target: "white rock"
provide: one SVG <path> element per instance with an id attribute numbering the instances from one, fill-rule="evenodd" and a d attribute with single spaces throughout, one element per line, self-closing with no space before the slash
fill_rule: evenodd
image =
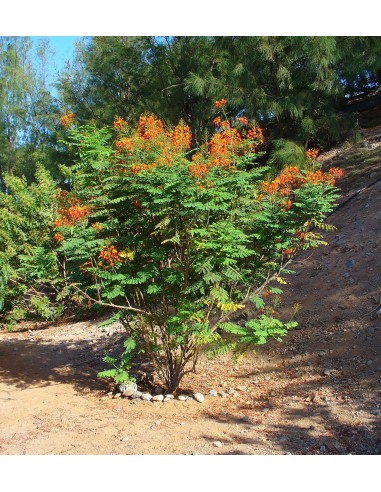
<path id="1" fill-rule="evenodd" d="M 178 400 L 182 401 L 186 401 L 188 398 L 187 396 L 183 395 L 179 395 L 178 398 Z"/>
<path id="2" fill-rule="evenodd" d="M 139 391 L 136 391 L 130 396 L 132 400 L 133 399 L 141 398 L 142 394 L 143 393 Z"/>
<path id="3" fill-rule="evenodd" d="M 172 394 L 165 394 L 164 397 L 168 399 L 168 400 L 173 399 L 174 399 L 174 395 Z"/>
<path id="4" fill-rule="evenodd" d="M 218 396 L 218 392 L 216 390 L 212 389 L 213 390 L 210 390 L 209 394 L 214 397 L 217 397 Z"/>
<path id="5" fill-rule="evenodd" d="M 195 393 L 193 396 L 196 401 L 200 403 L 204 402 L 204 395 L 200 393 Z"/>
<path id="6" fill-rule="evenodd" d="M 157 394 L 159 395 L 156 395 L 152 397 L 152 401 L 162 401 L 164 400 L 164 396 L 161 394 Z"/>
<path id="7" fill-rule="evenodd" d="M 238 386 L 237 389 L 238 390 L 243 392 L 247 390 L 247 386 Z"/>
<path id="8" fill-rule="evenodd" d="M 141 395 L 141 399 L 143 400 L 150 401 L 152 399 L 152 395 L 149 393 L 144 393 Z"/>
<path id="9" fill-rule="evenodd" d="M 215 447 L 221 448 L 223 445 L 220 441 L 214 441 L 213 444 Z"/>

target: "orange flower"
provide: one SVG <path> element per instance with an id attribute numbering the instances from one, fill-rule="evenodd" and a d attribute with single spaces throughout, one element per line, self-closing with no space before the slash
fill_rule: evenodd
<path id="1" fill-rule="evenodd" d="M 118 151 L 124 150 L 129 151 L 133 149 L 133 143 L 132 139 L 125 137 L 124 137 L 115 142 L 115 146 Z"/>
<path id="2" fill-rule="evenodd" d="M 238 120 L 238 122 L 244 126 L 247 126 L 249 122 L 247 118 L 245 117 L 240 117 L 236 120 Z"/>
<path id="3" fill-rule="evenodd" d="M 215 101 L 214 106 L 216 108 L 220 108 L 226 105 L 227 101 L 226 99 L 223 99 Z"/>
<path id="4" fill-rule="evenodd" d="M 282 252 L 287 255 L 292 255 L 295 251 L 294 249 L 286 249 Z"/>
<path id="5" fill-rule="evenodd" d="M 65 128 L 67 128 L 71 126 L 74 122 L 75 116 L 75 114 L 71 112 L 65 115 L 62 115 L 60 118 L 60 124 Z"/>
<path id="6" fill-rule="evenodd" d="M 116 116 L 113 125 L 116 130 L 122 130 L 126 128 L 127 124 L 127 123 L 122 117 Z"/>
<path id="7" fill-rule="evenodd" d="M 62 234 L 58 233 L 56 233 L 55 235 L 54 233 L 53 240 L 57 242 L 61 242 L 63 239 L 63 238 Z"/>
<path id="8" fill-rule="evenodd" d="M 307 159 L 311 161 L 315 161 L 316 160 L 319 153 L 319 149 L 317 148 L 311 148 L 306 151 L 306 155 Z"/>
<path id="9" fill-rule="evenodd" d="M 114 245 L 110 245 L 110 246 L 102 248 L 99 254 L 99 258 L 103 260 L 104 262 L 112 267 L 117 263 L 120 262 L 119 254 L 115 246 Z"/>
<path id="10" fill-rule="evenodd" d="M 213 119 L 213 122 L 214 126 L 219 127 L 221 123 L 221 118 L 222 117 L 218 116 L 217 117 Z"/>
<path id="11" fill-rule="evenodd" d="M 157 119 L 152 115 L 140 115 L 138 123 L 139 129 L 138 127 L 137 135 L 142 137 L 146 140 L 149 140 L 155 138 L 159 135 L 163 133 L 163 125 L 161 121 Z"/>
<path id="12" fill-rule="evenodd" d="M 192 137 L 190 128 L 181 121 L 175 128 L 171 135 L 171 142 L 173 149 L 180 150 L 184 149 L 188 150 L 190 149 Z"/>

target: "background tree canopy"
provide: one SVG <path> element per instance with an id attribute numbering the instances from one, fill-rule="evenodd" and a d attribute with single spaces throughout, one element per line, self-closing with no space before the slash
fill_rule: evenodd
<path id="1" fill-rule="evenodd" d="M 6 171 L 33 181 L 36 162 L 42 162 L 59 181 L 58 164 L 69 162 L 68 150 L 61 144 L 62 130 L 58 123 L 60 114 L 73 112 L 80 123 L 111 124 L 117 114 L 132 123 L 144 112 L 153 113 L 167 125 L 174 125 L 181 119 L 191 127 L 195 147 L 206 140 L 215 130 L 213 123 L 213 101 L 222 97 L 228 99 L 228 110 L 233 114 L 239 113 L 256 120 L 265 131 L 274 164 L 282 164 L 292 150 L 296 156 L 309 147 L 326 148 L 342 139 L 355 124 L 357 116 L 347 110 L 349 99 L 379 89 L 381 84 L 381 37 L 247 36 L 212 36 L 138 37 L 106 36 L 84 38 L 77 44 L 75 59 L 56 75 L 54 97 L 47 84 L 47 74 L 51 57 L 48 42 L 42 43 L 34 50 L 29 37 L 0 37 L 0 179 Z"/>

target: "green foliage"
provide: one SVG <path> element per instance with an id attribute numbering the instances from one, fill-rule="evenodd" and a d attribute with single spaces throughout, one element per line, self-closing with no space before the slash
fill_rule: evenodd
<path id="1" fill-rule="evenodd" d="M 37 165 L 37 169 L 34 183 L 27 185 L 26 180 L 13 176 L 5 175 L 5 183 L 7 187 L 8 194 L 0 193 L 0 206 L 2 217 L 0 224 L 0 311 L 4 316 L 9 311 L 8 319 L 14 322 L 18 316 L 22 319 L 26 316 L 34 316 L 50 319 L 61 314 L 62 308 L 59 303 L 55 303 L 54 299 L 63 281 L 57 262 L 53 246 L 53 223 L 57 209 L 57 204 L 55 198 L 56 186 L 50 175 L 41 165 Z M 43 293 L 49 291 L 49 297 Z"/>
<path id="2" fill-rule="evenodd" d="M 105 379 L 112 378 L 117 385 L 124 382 L 136 382 L 135 378 L 134 378 L 129 375 L 129 371 L 131 368 L 131 360 L 133 351 L 136 347 L 136 343 L 134 339 L 130 337 L 124 343 L 124 350 L 121 356 L 119 362 L 118 359 L 109 355 L 103 357 L 102 361 L 113 368 L 102 371 L 97 374 L 98 378 Z"/>

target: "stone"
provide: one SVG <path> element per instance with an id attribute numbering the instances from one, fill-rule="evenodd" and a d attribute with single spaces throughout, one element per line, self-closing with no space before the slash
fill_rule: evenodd
<path id="1" fill-rule="evenodd" d="M 330 369 L 325 369 L 323 373 L 324 375 L 329 376 L 331 374 L 332 370 Z"/>
<path id="2" fill-rule="evenodd" d="M 244 416 L 242 419 L 243 422 L 248 423 L 250 422 L 250 420 L 249 416 Z"/>
<path id="3" fill-rule="evenodd" d="M 322 452 L 322 453 L 327 451 L 327 449 L 325 445 L 322 445 L 320 448 L 320 452 Z"/>
<path id="4" fill-rule="evenodd" d="M 154 391 L 155 395 L 160 395 L 164 393 L 163 389 L 159 386 L 156 386 Z"/>
<path id="5" fill-rule="evenodd" d="M 237 392 L 232 388 L 229 388 L 228 393 L 229 394 L 233 395 Z"/>
<path id="6" fill-rule="evenodd" d="M 143 393 L 139 391 L 135 391 L 130 397 L 132 399 L 136 399 L 141 398 L 142 394 Z"/>
<path id="7" fill-rule="evenodd" d="M 147 401 L 151 401 L 152 397 L 153 396 L 149 393 L 144 393 L 141 395 L 141 399 Z"/>
<path id="8" fill-rule="evenodd" d="M 126 435 L 119 440 L 121 441 L 128 441 L 129 439 L 129 437 L 130 436 Z"/>
<path id="9" fill-rule="evenodd" d="M 152 397 L 152 401 L 158 401 L 160 402 L 164 400 L 164 396 L 163 394 L 159 394 L 157 395 L 156 395 Z"/>
<path id="10" fill-rule="evenodd" d="M 172 394 L 166 394 L 165 393 L 164 398 L 168 400 L 174 399 L 174 395 Z"/>
<path id="11" fill-rule="evenodd" d="M 271 410 L 267 407 L 264 408 L 260 411 L 263 413 L 267 413 Z"/>
<path id="12" fill-rule="evenodd" d="M 115 398 L 119 398 L 123 395 L 121 393 L 117 393 L 112 397 Z"/>
<path id="13" fill-rule="evenodd" d="M 179 395 L 178 398 L 179 401 L 185 401 L 189 398 L 187 396 L 183 395 Z"/>
<path id="14" fill-rule="evenodd" d="M 119 389 L 123 396 L 131 396 L 136 390 L 137 392 L 137 385 L 134 383 L 128 382 L 124 382 L 119 385 Z"/>
<path id="15" fill-rule="evenodd" d="M 223 445 L 220 441 L 214 441 L 213 444 L 215 447 L 221 448 Z"/>
<path id="16" fill-rule="evenodd" d="M 168 398 L 166 395 L 163 400 L 163 402 L 172 401 L 173 401 L 173 398 Z"/>
<path id="17" fill-rule="evenodd" d="M 349 258 L 346 262 L 345 264 L 347 268 L 352 269 L 355 264 L 355 260 L 351 258 Z"/>
<path id="18" fill-rule="evenodd" d="M 193 396 L 196 401 L 200 403 L 204 402 L 204 395 L 200 393 L 195 393 Z"/>
<path id="19" fill-rule="evenodd" d="M 218 396 L 218 392 L 216 390 L 212 389 L 211 391 L 210 389 L 209 395 L 214 396 L 212 397 L 216 397 Z"/>
<path id="20" fill-rule="evenodd" d="M 247 386 L 238 386 L 237 389 L 239 391 L 245 392 L 247 390 Z"/>

